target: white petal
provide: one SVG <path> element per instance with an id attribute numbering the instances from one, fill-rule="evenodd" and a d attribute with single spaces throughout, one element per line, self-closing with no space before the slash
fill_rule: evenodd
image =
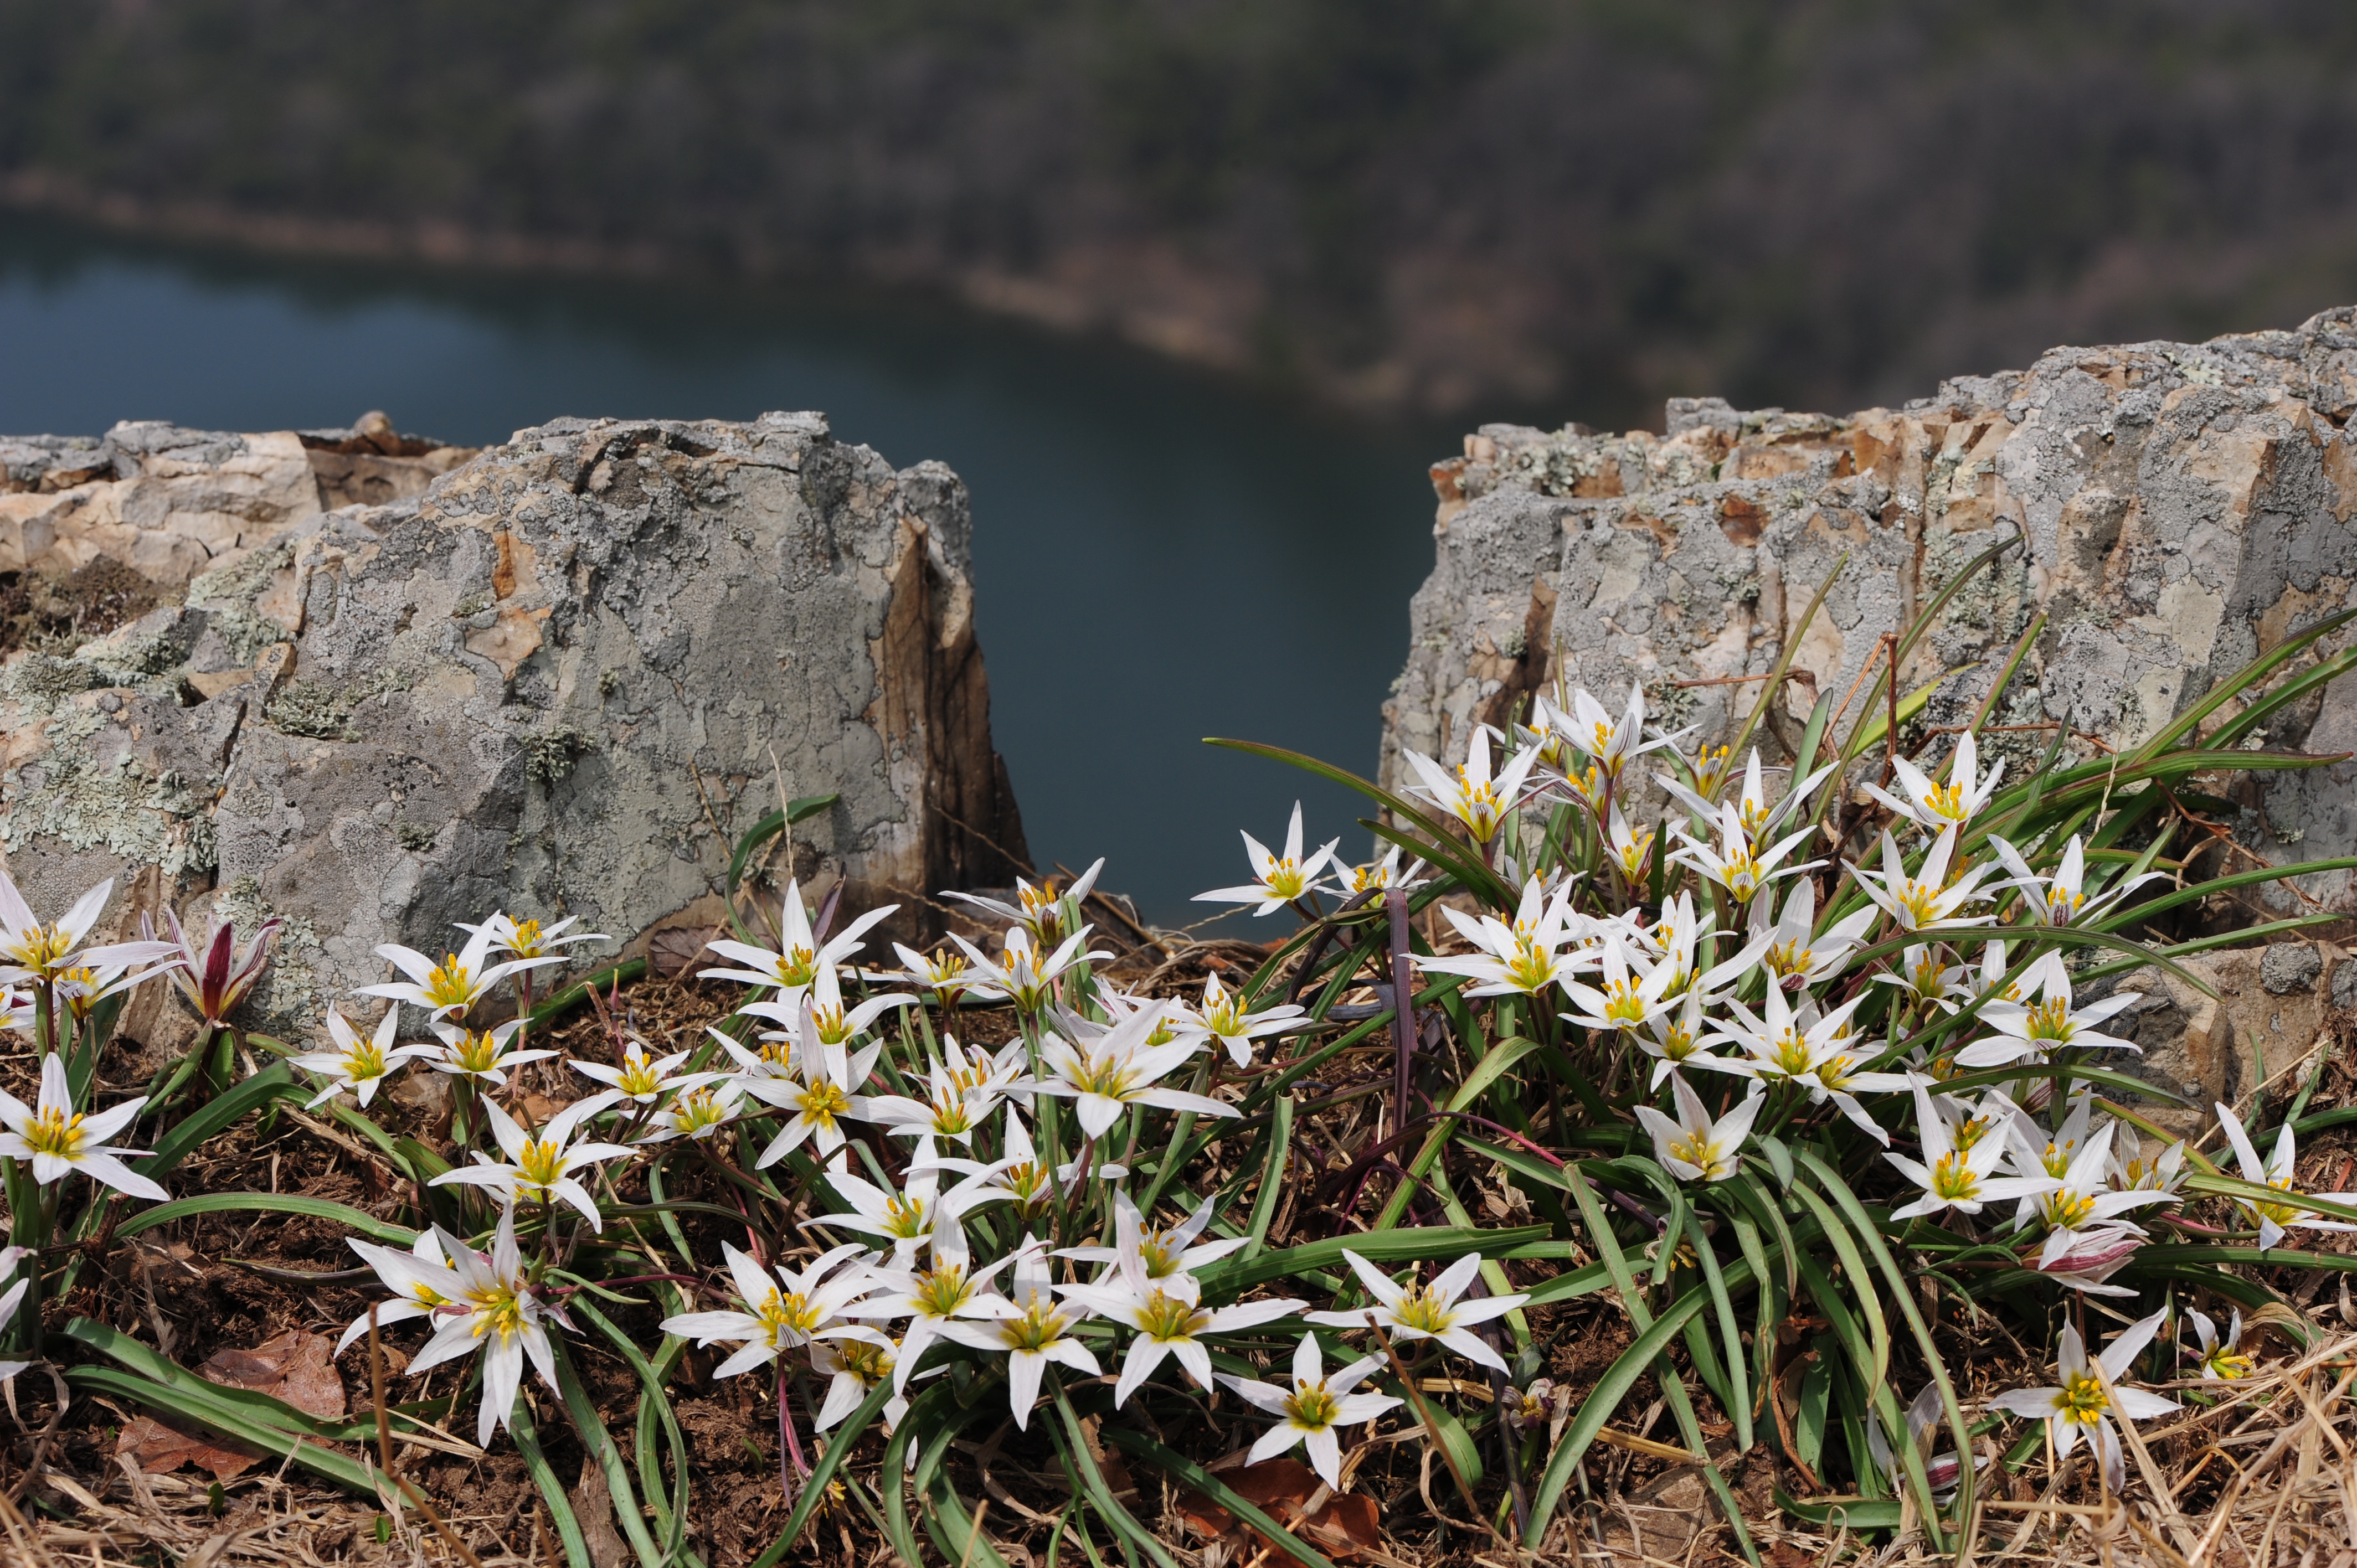
<path id="1" fill-rule="evenodd" d="M 1300 1430 L 1287 1423 L 1279 1423 L 1264 1434 L 1247 1453 L 1247 1464 L 1256 1464 L 1286 1452 L 1301 1441 L 1304 1434 Z"/>

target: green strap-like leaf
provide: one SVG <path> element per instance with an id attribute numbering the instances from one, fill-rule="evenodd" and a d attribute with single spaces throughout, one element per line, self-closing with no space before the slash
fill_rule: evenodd
<path id="1" fill-rule="evenodd" d="M 1148 1554 L 1157 1568 L 1178 1568 L 1167 1547 L 1119 1502 L 1091 1453 L 1085 1434 L 1054 1369 L 1047 1371 L 1047 1383 L 1058 1420 L 1049 1423 L 1049 1434 L 1066 1465 L 1078 1482 L 1092 1508 L 1131 1544 Z"/>
<path id="2" fill-rule="evenodd" d="M 930 1432 L 909 1475 L 911 1487 L 925 1498 L 927 1530 L 946 1559 L 972 1568 L 1010 1568 L 1004 1558 L 973 1516 L 969 1514 L 950 1478 L 944 1463 L 958 1434 L 982 1412 L 976 1406 L 955 1413 Z"/>
<path id="3" fill-rule="evenodd" d="M 1757 698 L 1726 749 L 1729 757 L 1743 757 L 1745 748 L 1772 703 L 1781 700 L 1781 685 L 1807 632 L 1835 583 L 1846 568 L 1850 556 L 1845 551 L 1821 582 L 1779 651 Z M 1803 756 L 1813 755 L 1810 747 L 1803 747 Z"/>
<path id="4" fill-rule="evenodd" d="M 1660 1356 L 1706 1305 L 1706 1295 L 1699 1288 L 1688 1291 L 1654 1320 L 1613 1363 L 1592 1389 L 1556 1446 L 1532 1498 L 1530 1534 L 1525 1544 L 1535 1548 L 1579 1462 L 1595 1437 Z"/>
<path id="5" fill-rule="evenodd" d="M 1265 1251 L 1265 1237 L 1274 1219 L 1278 1195 L 1284 1187 L 1284 1176 L 1291 1151 L 1291 1133 L 1295 1112 L 1295 1098 L 1288 1092 L 1272 1101 L 1272 1117 L 1268 1135 L 1268 1152 L 1249 1221 L 1247 1245 L 1239 1251 L 1240 1262 L 1249 1262 Z"/>
<path id="6" fill-rule="evenodd" d="M 380 1219 L 358 1208 L 328 1200 L 297 1195 L 238 1191 L 215 1193 L 171 1201 L 135 1214 L 117 1224 L 116 1238 L 126 1239 L 159 1226 L 208 1214 L 230 1212 L 270 1212 L 336 1220 L 373 1240 L 407 1247 L 416 1240 L 417 1231 Z"/>
<path id="7" fill-rule="evenodd" d="M 1847 1274 L 1867 1323 L 1870 1347 L 1870 1369 L 1864 1368 L 1869 1388 L 1888 1380 L 1891 1342 L 1882 1306 L 1871 1275 L 1853 1237 L 1827 1202 L 1806 1183 L 1796 1183 L 1792 1191 L 1813 1214 Z"/>
<path id="8" fill-rule="evenodd" d="M 1408 800 L 1350 771 L 1288 749 L 1255 742 L 1205 736 L 1205 744 L 1266 757 L 1329 779 L 1379 802 L 1396 818 L 1417 824 L 1433 842 L 1408 846 L 1426 858 L 1450 870 L 1468 889 L 1497 908 L 1512 908 L 1516 895 L 1476 859 L 1469 858 L 1439 819 Z"/>
<path id="9" fill-rule="evenodd" d="M 1742 1343 L 1742 1332 L 1727 1286 L 1708 1238 L 1704 1231 L 1698 1208 L 1688 1208 L 1686 1215 L 1686 1233 L 1701 1266 L 1721 1331 L 1723 1352 L 1730 1388 L 1736 1396 L 1728 1402 L 1727 1412 L 1735 1425 L 1738 1452 L 1749 1452 L 1753 1440 L 1750 1414 L 1752 1390 Z"/>
<path id="10" fill-rule="evenodd" d="M 274 1062 L 225 1091 L 179 1122 L 157 1143 L 150 1156 L 131 1162 L 132 1169 L 151 1179 L 160 1180 L 202 1144 L 252 1112 L 276 1100 L 307 1098 L 295 1082 L 291 1069 L 283 1062 Z"/>
<path id="11" fill-rule="evenodd" d="M 552 1337 L 559 1393 L 579 1438 L 603 1474 L 612 1509 L 643 1568 L 664 1568 L 663 1554 L 650 1535 L 629 1469 L 573 1366 L 569 1346 L 562 1337 Z"/>
<path id="12" fill-rule="evenodd" d="M 1834 1168 L 1813 1153 L 1803 1150 L 1798 1156 L 1838 1205 L 1875 1262 L 1919 1348 L 1940 1393 L 1952 1436 L 1960 1455 L 1971 1453 L 1971 1436 L 1959 1396 L 1929 1326 L 1915 1305 L 1909 1283 L 1889 1251 L 1872 1215 Z M 1960 1481 L 1960 1507 L 1967 1515 L 1971 1509 L 1975 1478 L 1966 1473 Z M 1903 1423 L 1889 1428 L 1894 1444 L 1912 1445 L 1904 1437 L 1908 1429 Z M 1936 1514 L 1927 1514 L 1927 1527 L 1937 1539 Z M 1871 1282 L 1862 1279 L 1857 1283 L 1861 1293 L 1872 1290 Z"/>
<path id="13" fill-rule="evenodd" d="M 524 1460 L 526 1468 L 552 1518 L 569 1568 L 597 1568 L 565 1487 L 541 1449 L 528 1401 L 519 1399 L 511 1415 L 510 1434 Z"/>
<path id="14" fill-rule="evenodd" d="M 753 940 L 735 913 L 735 897 L 739 888 L 746 866 L 761 847 L 791 825 L 797 824 L 832 807 L 841 798 L 836 792 L 823 795 L 796 798 L 788 801 L 784 810 L 770 811 L 757 821 L 734 846 L 726 872 L 726 888 L 730 907 L 730 923 L 739 940 Z"/>
<path id="15" fill-rule="evenodd" d="M 2292 1193 L 2226 1175 L 2198 1170 L 2185 1174 L 2182 1185 L 2187 1191 L 2241 1198 L 2275 1205 L 2287 1204 L 2336 1220 L 2357 1221 L 2357 1205 L 2332 1202 L 2312 1195 Z"/>

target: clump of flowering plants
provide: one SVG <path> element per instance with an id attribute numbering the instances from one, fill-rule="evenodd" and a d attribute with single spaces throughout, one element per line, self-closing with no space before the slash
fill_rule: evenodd
<path id="1" fill-rule="evenodd" d="M 2166 1092 L 2133 1076 L 2133 973 L 2232 937 L 2158 945 L 2161 918 L 2210 892 L 2303 868 L 2209 875 L 2176 848 L 2201 780 L 2321 760 L 2246 748 L 2244 737 L 2357 660 L 2315 653 L 2346 617 L 2297 633 L 2131 751 L 2082 756 L 2053 725 L 2026 752 L 1986 725 L 2020 659 L 1996 672 L 1969 723 L 1899 742 L 1931 694 L 1886 685 L 1853 717 L 1829 698 L 1772 754 L 1764 743 L 1792 646 L 1731 736 L 1664 725 L 1642 686 L 1599 697 L 1559 685 L 1413 770 L 1405 794 L 1259 746 L 1372 797 L 1382 858 L 1353 866 L 1294 817 L 1205 895 L 1275 930 L 1256 965 L 1141 986 L 1090 918 L 1095 875 L 956 900 L 973 923 L 931 952 L 884 939 L 894 914 L 748 883 L 753 861 L 823 798 L 773 812 L 735 846 L 729 934 L 711 943 L 703 976 L 734 999 L 719 1022 L 669 1038 L 630 1015 L 619 990 L 554 978 L 587 934 L 490 912 L 443 954 L 387 948 L 393 971 L 306 1041 L 241 1040 L 268 1062 L 197 1104 L 226 1021 L 201 1000 L 253 974 L 227 938 L 85 955 L 91 980 L 64 978 L 79 934 L 1 906 L 22 1021 L 51 1052 L 38 1104 L 0 1101 L 11 1213 L 53 1283 L 102 1241 L 212 1211 L 294 1213 L 347 1223 L 373 1301 L 339 1348 L 381 1377 L 386 1336 L 445 1389 L 344 1427 L 220 1395 L 115 1330 L 77 1318 L 67 1336 L 102 1359 L 71 1379 L 231 1434 L 381 1498 L 380 1477 L 332 1445 L 377 1431 L 516 1445 L 568 1558 L 587 1564 L 586 1536 L 534 1422 L 553 1400 L 598 1468 L 643 1568 L 693 1560 L 696 1473 L 674 1403 L 683 1380 L 751 1380 L 774 1423 L 786 1518 L 759 1563 L 793 1552 L 822 1508 L 865 1519 L 902 1559 L 1006 1568 L 956 1456 L 1017 1448 L 1072 1499 L 1027 1551 L 1173 1562 L 1113 1462 L 1152 1468 L 1234 1512 L 1307 1568 L 1326 1568 L 1316 1541 L 1250 1504 L 1202 1460 L 1301 1447 L 1329 1490 L 1421 1447 L 1456 1489 L 1448 1524 L 1559 1551 L 1592 1447 L 1644 1379 L 1659 1392 L 1670 1447 L 1704 1457 L 1716 1436 L 1773 1454 L 1789 1509 L 1871 1530 L 1913 1521 L 1948 1550 L 1968 1530 L 1990 1453 L 2089 1455 L 2090 1486 L 2121 1486 L 2120 1435 L 2173 1402 L 2146 1390 L 2172 1348 L 2221 1381 L 2249 1372 L 2238 1325 L 2278 1304 L 2251 1267 L 2300 1265 L 2298 1239 L 2357 1218 L 2357 1196 L 2298 1190 L 2291 1122 L 2231 1125 L 2234 1175 L 2150 1121 Z M 40 1191 L 64 1181 L 146 1201 L 190 1148 L 279 1101 L 326 1118 L 401 1178 L 390 1216 L 298 1194 L 195 1193 L 118 1218 L 115 1196 L 67 1218 Z M 78 1033 L 74 1000 L 178 962 L 209 1033 L 145 1100 L 92 1108 L 87 1087 L 106 1029 Z M 407 1074 L 449 1089 L 447 1138 L 395 1132 L 382 1093 Z M 2041 1350 L 2005 1388 L 1958 1374 L 1981 1324 Z M 1573 1382 L 1566 1353 L 1603 1315 L 1626 1317 L 1626 1348 Z M 637 1380 L 633 1409 L 598 1403 L 580 1368 L 592 1348 Z M 579 1056 L 558 1048 L 556 1020 L 587 1000 L 604 1022 Z M 1718 1465 L 1702 1466 L 1742 1552 L 1753 1544 Z M 1885 656 L 1899 670 L 1943 597 Z"/>

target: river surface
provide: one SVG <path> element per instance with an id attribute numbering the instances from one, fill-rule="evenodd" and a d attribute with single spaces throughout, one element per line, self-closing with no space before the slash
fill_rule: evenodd
<path id="1" fill-rule="evenodd" d="M 1374 765 L 1382 701 L 1405 654 L 1408 597 L 1431 564 L 1429 462 L 1457 446 L 1454 428 L 1368 425 L 1134 352 L 975 317 L 935 302 L 819 290 L 502 277 L 278 261 L 152 246 L 18 217 L 0 217 L 0 432 L 95 435 L 128 417 L 237 431 L 337 426 L 380 407 L 403 429 L 475 446 L 561 415 L 748 419 L 765 410 L 823 409 L 840 437 L 872 446 L 898 467 L 932 456 L 952 464 L 973 490 L 979 631 L 991 677 L 994 727 L 1041 869 L 1108 856 L 1105 886 L 1133 894 L 1151 918 L 1176 924 L 1212 913 L 1189 895 L 1246 879 L 1239 827 L 1275 844 L 1295 797 L 1306 800 L 1313 843 L 1335 836 L 1363 855 L 1357 797 L 1278 766 L 1203 746 L 1211 734 L 1273 740 L 1367 773 Z M 1217 928 L 1267 938 L 1275 923 L 1229 919 Z"/>

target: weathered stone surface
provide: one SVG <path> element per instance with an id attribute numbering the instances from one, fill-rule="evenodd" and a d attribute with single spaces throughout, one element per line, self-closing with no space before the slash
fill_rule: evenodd
<path id="1" fill-rule="evenodd" d="M 836 443 L 821 415 L 800 413 L 740 424 L 560 420 L 472 457 L 396 436 L 381 415 L 348 432 L 239 436 L 121 425 L 97 446 L 49 440 L 5 444 L 16 566 L 64 567 L 101 552 L 135 564 L 182 599 L 69 651 L 19 650 L 0 666 L 0 850 L 38 905 L 57 906 L 102 875 L 139 873 L 135 899 L 289 917 L 264 1010 L 289 1026 L 386 968 L 371 950 L 388 940 L 441 952 L 453 922 L 501 908 L 636 938 L 671 918 L 713 919 L 731 841 L 788 789 L 843 799 L 796 833 L 803 871 L 849 878 L 854 905 L 1009 879 L 995 843 L 1023 854 L 1020 820 L 989 736 L 987 686 L 973 631 L 967 495 L 953 473 L 931 462 L 897 472 L 872 450 Z M 397 492 L 390 504 L 322 510 L 323 495 L 375 481 Z"/>
<path id="2" fill-rule="evenodd" d="M 2219 993 L 2212 998 L 2167 971 L 2146 969 L 2123 983 L 2141 994 L 2114 1031 L 2137 1043 L 2142 1056 L 2106 1061 L 2193 1102 L 2195 1109 L 2147 1108 L 2154 1120 L 2189 1132 L 2210 1122 L 2210 1106 L 2222 1101 L 2247 1106 L 2260 1087 L 2287 1101 L 2309 1071 L 2318 1049 L 2330 1043 L 2348 1016 L 2347 1005 L 2334 994 L 2357 983 L 2357 965 L 2335 944 L 2296 942 L 2195 956 L 2179 961 Z M 2282 986 L 2284 976 L 2306 975 L 2306 983 Z"/>
<path id="3" fill-rule="evenodd" d="M 2048 615 L 1994 724 L 2067 721 L 2120 746 L 2141 741 L 2230 672 L 2300 627 L 2357 600 L 2357 306 L 2323 313 L 2297 329 L 2177 344 L 2053 349 L 2028 371 L 1955 380 L 1903 408 L 1838 416 L 1734 410 L 1717 399 L 1673 400 L 1663 436 L 1484 426 L 1458 457 L 1436 466 L 1437 565 L 1414 600 L 1412 652 L 1385 711 L 1383 776 L 1397 781 L 1403 746 L 1437 755 L 1562 669 L 1572 681 L 1616 699 L 1639 680 L 1657 710 L 1711 731 L 1745 709 L 1752 686 L 1679 684 L 1764 672 L 1837 560 L 1848 561 L 1805 638 L 1765 745 L 1792 744 L 1816 693 L 1848 693 L 1884 633 L 1904 627 L 1972 557 L 2018 532 L 2024 545 L 1958 594 L 1912 655 L 1904 685 L 1941 680 L 1921 725 L 1965 718 L 2037 613 Z M 2357 763 L 2242 785 L 2237 838 L 2272 864 L 2357 854 Z M 2264 744 L 2328 753 L 2357 750 L 2357 682 L 2347 677 L 2266 725 Z M 2357 911 L 2349 872 L 2305 877 L 2302 890 L 2329 908 Z M 2027 757 L 2048 737 L 1998 733 L 1984 743 Z M 2296 896 L 2271 884 L 2249 895 L 2289 913 Z M 1845 725 L 1874 693 L 1854 694 Z"/>
<path id="4" fill-rule="evenodd" d="M 474 451 L 396 434 L 385 414 L 374 411 L 350 430 L 252 435 L 194 431 L 152 422 L 121 423 L 99 441 L 84 437 L 0 437 L 0 570 L 63 573 L 103 556 L 135 568 L 156 583 L 176 587 L 221 561 L 323 510 L 361 502 L 382 504 L 422 494 L 431 480 L 474 456 Z"/>

